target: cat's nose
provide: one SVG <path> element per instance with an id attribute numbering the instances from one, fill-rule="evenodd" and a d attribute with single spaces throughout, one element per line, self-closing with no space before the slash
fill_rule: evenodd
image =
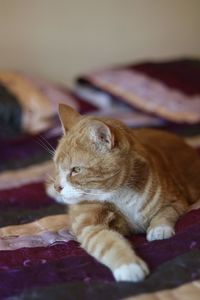
<path id="1" fill-rule="evenodd" d="M 54 187 L 57 192 L 60 193 L 62 190 L 63 189 L 60 185 L 54 184 Z"/>

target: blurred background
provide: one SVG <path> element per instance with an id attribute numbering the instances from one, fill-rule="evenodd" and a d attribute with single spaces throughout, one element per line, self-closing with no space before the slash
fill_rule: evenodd
<path id="1" fill-rule="evenodd" d="M 0 0 L 0 68 L 21 70 L 35 75 L 39 75 L 55 81 L 64 83 L 69 82 L 79 74 L 98 68 L 115 64 L 135 62 L 144 59 L 174 58 L 184 56 L 200 56 L 200 0 L 103 0 L 99 1 L 91 0 Z"/>

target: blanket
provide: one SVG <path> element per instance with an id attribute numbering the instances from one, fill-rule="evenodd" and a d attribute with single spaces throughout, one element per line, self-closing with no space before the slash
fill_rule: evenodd
<path id="1" fill-rule="evenodd" d="M 193 210 L 180 218 L 176 226 L 176 235 L 170 239 L 160 241 L 148 242 L 143 234 L 130 236 L 129 239 L 136 251 L 148 264 L 151 270 L 150 276 L 142 282 L 138 283 L 115 282 L 110 270 L 98 262 L 84 251 L 70 233 L 64 229 L 53 232 L 47 232 L 43 231 L 36 235 L 30 236 L 13 236 L 0 238 L 0 299 L 16 299 L 120 299 L 124 298 L 137 299 L 155 299 L 159 297 L 165 299 L 174 294 L 179 300 L 183 294 L 193 300 L 199 294 L 200 280 L 200 210 Z M 84 113 L 108 114 L 126 121 L 129 125 L 134 127 L 147 126 L 170 130 L 182 136 L 200 152 L 199 136 L 200 132 L 199 117 L 199 106 L 194 103 L 199 103 L 200 71 L 200 62 L 191 60 L 181 60 L 172 62 L 146 63 L 116 68 L 117 72 L 121 70 L 145 75 L 144 87 L 146 91 L 135 98 L 143 100 L 139 108 L 136 102 L 130 102 L 130 93 L 121 94 L 123 83 L 126 83 L 127 75 L 122 72 L 117 80 L 109 74 L 108 79 L 114 82 L 115 87 L 114 92 L 110 83 L 99 84 L 92 79 L 94 74 L 85 75 L 78 79 L 79 85 L 75 95 L 65 89 L 62 103 L 69 103 L 69 98 L 78 103 Z M 35 130 L 31 132 L 24 130 L 2 136 L 0 151 L 0 227 L 27 223 L 45 216 L 65 213 L 65 207 L 56 203 L 45 194 L 44 181 L 50 176 L 52 168 L 52 152 L 56 145 L 61 134 L 61 130 L 57 120 L 53 117 L 53 122 L 43 129 Z M 149 107 L 154 98 L 148 98 L 152 85 L 153 79 L 153 86 L 162 84 L 162 89 L 167 89 L 167 93 L 178 94 L 179 107 L 177 111 L 177 104 L 173 107 L 173 97 L 169 100 L 171 104 L 163 102 L 163 98 L 159 100 L 163 93 L 157 95 L 157 104 L 160 100 L 162 105 L 153 105 L 150 112 Z M 12 104 L 21 108 L 17 96 Z M 1 85 L 9 89 L 0 78 Z M 26 111 L 21 110 L 20 119 Z M 143 89 L 139 80 L 139 91 Z M 131 93 L 135 95 L 136 85 Z M 161 108 L 165 104 L 165 110 L 156 109 Z M 14 122 L 9 122 L 11 128 Z M 154 96 L 156 91 L 151 91 Z M 129 82 L 129 88 L 133 86 Z M 182 100 L 184 109 L 181 107 Z"/>

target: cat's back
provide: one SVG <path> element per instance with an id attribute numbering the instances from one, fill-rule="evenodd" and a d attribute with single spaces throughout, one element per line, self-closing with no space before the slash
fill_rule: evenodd
<path id="1" fill-rule="evenodd" d="M 178 181 L 179 180 L 180 184 L 188 187 L 191 200 L 191 202 L 194 202 L 200 198 L 200 190 L 199 186 L 200 174 L 200 157 L 196 150 L 194 149 L 185 142 L 184 139 L 176 135 L 163 130 L 151 129 L 142 129 L 138 129 L 134 130 L 134 134 L 145 147 L 151 156 L 152 154 L 159 164 L 159 160 L 162 160 L 161 164 L 165 163 L 165 167 L 169 173 Z"/>
<path id="2" fill-rule="evenodd" d="M 188 146 L 182 138 L 174 134 L 164 130 L 146 128 L 142 128 L 140 129 L 135 129 L 133 130 L 134 134 L 140 141 L 140 142 L 148 147 L 150 146 L 153 147 L 158 148 L 158 147 L 164 150 L 167 150 L 179 147 L 184 148 L 182 147 Z"/>
<path id="3" fill-rule="evenodd" d="M 154 149 L 159 152 L 163 153 L 172 159 L 174 158 L 178 159 L 181 158 L 180 153 L 184 154 L 184 156 L 191 156 L 197 159 L 200 163 L 200 158 L 196 150 L 186 143 L 184 139 L 172 133 L 163 130 L 153 129 L 144 128 L 142 129 L 134 129 L 134 134 L 145 147 L 150 150 L 150 151 Z"/>

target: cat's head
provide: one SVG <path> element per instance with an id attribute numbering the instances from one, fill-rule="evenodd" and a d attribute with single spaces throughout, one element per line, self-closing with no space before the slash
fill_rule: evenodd
<path id="1" fill-rule="evenodd" d="M 130 140 L 130 130 L 119 121 L 89 116 L 82 116 L 70 107 L 60 103 L 59 110 L 59 114 L 63 130 L 63 135 L 55 152 L 54 160 L 56 171 L 56 178 L 54 187 L 59 195 L 60 202 L 68 204 L 73 204 L 78 203 L 83 200 L 95 200 L 104 201 L 105 195 L 116 190 L 125 183 L 129 174 L 131 160 L 129 156 L 132 146 Z"/>

